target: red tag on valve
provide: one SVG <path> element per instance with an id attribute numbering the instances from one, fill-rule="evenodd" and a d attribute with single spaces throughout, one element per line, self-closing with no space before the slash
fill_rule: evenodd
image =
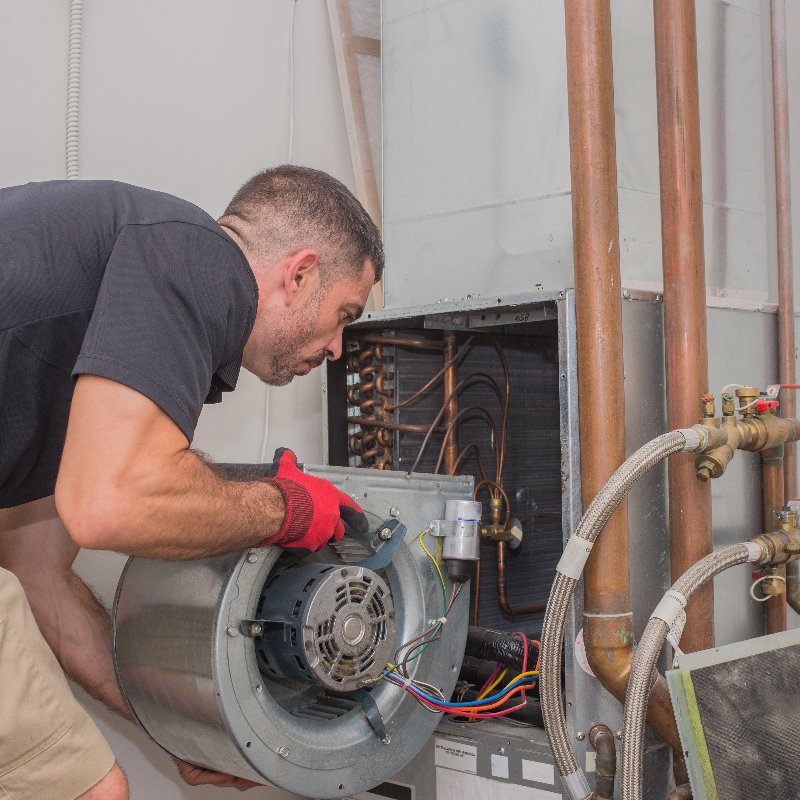
<path id="1" fill-rule="evenodd" d="M 773 410 L 779 407 L 779 400 L 759 400 L 756 405 L 756 412 L 763 412 L 769 410 Z"/>

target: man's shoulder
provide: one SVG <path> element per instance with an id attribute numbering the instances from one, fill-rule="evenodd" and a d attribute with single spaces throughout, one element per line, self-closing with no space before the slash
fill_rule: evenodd
<path id="1" fill-rule="evenodd" d="M 112 218 L 117 231 L 129 224 L 155 224 L 161 222 L 182 222 L 206 228 L 215 233 L 219 233 L 220 229 L 216 222 L 208 213 L 192 202 L 166 192 L 114 180 L 51 180 L 0 189 L 0 209 L 10 214 L 34 207 L 41 213 L 60 209 L 67 215 L 89 215 L 95 219 Z"/>

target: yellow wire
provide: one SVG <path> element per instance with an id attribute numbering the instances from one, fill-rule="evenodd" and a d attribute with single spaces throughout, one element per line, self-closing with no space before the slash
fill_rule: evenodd
<path id="1" fill-rule="evenodd" d="M 476 698 L 476 701 L 481 700 L 485 697 L 489 695 L 494 688 L 501 682 L 508 672 L 506 667 L 500 674 L 495 681 Z"/>
<path id="2" fill-rule="evenodd" d="M 437 561 L 425 546 L 423 539 L 426 531 L 423 531 L 419 536 L 418 540 L 422 548 L 431 560 L 435 567 L 441 582 L 442 588 L 446 595 L 446 587 L 442 572 Z"/>
<path id="3" fill-rule="evenodd" d="M 529 670 L 518 675 L 512 680 L 508 682 L 510 684 L 522 678 L 533 677 L 539 675 L 539 670 Z"/>

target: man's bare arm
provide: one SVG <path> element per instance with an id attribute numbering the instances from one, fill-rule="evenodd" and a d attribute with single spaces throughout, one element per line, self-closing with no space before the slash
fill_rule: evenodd
<path id="1" fill-rule="evenodd" d="M 79 549 L 70 538 L 57 516 L 52 496 L 16 508 L 0 510 L 0 564 L 15 574 L 24 588 L 40 631 L 66 672 L 98 700 L 127 719 L 130 715 L 117 682 L 111 655 L 111 622 L 108 612 L 71 568 Z"/>
<path id="2" fill-rule="evenodd" d="M 130 720 L 130 714 L 117 681 L 111 653 L 111 620 L 107 611 L 90 589 L 71 568 L 79 550 L 58 518 L 52 496 L 16 508 L 0 509 L 0 564 L 14 573 L 22 584 L 40 631 L 65 671 L 90 694 L 112 710 Z M 210 784 L 244 789 L 257 785 L 252 781 L 192 766 L 176 760 L 181 777 L 190 785 Z"/>
<path id="3" fill-rule="evenodd" d="M 278 533 L 286 515 L 282 493 L 269 483 L 228 481 L 190 450 L 188 441 L 172 420 L 151 400 L 127 386 L 97 376 L 83 375 L 77 380 L 56 491 L 56 505 L 73 541 L 86 548 L 110 550 L 153 558 L 186 559 L 204 557 L 253 546 Z"/>

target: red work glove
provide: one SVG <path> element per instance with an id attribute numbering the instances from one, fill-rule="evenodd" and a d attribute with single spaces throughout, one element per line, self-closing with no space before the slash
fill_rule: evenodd
<path id="1" fill-rule="evenodd" d="M 283 524 L 278 534 L 263 543 L 289 548 L 320 549 L 331 539 L 338 541 L 345 535 L 344 522 L 356 532 L 363 533 L 368 530 L 368 523 L 363 511 L 357 503 L 326 480 L 309 475 L 298 469 L 295 453 L 288 448 L 279 448 L 275 453 L 269 476 L 264 479 L 280 490 L 285 502 L 286 514 Z"/>

